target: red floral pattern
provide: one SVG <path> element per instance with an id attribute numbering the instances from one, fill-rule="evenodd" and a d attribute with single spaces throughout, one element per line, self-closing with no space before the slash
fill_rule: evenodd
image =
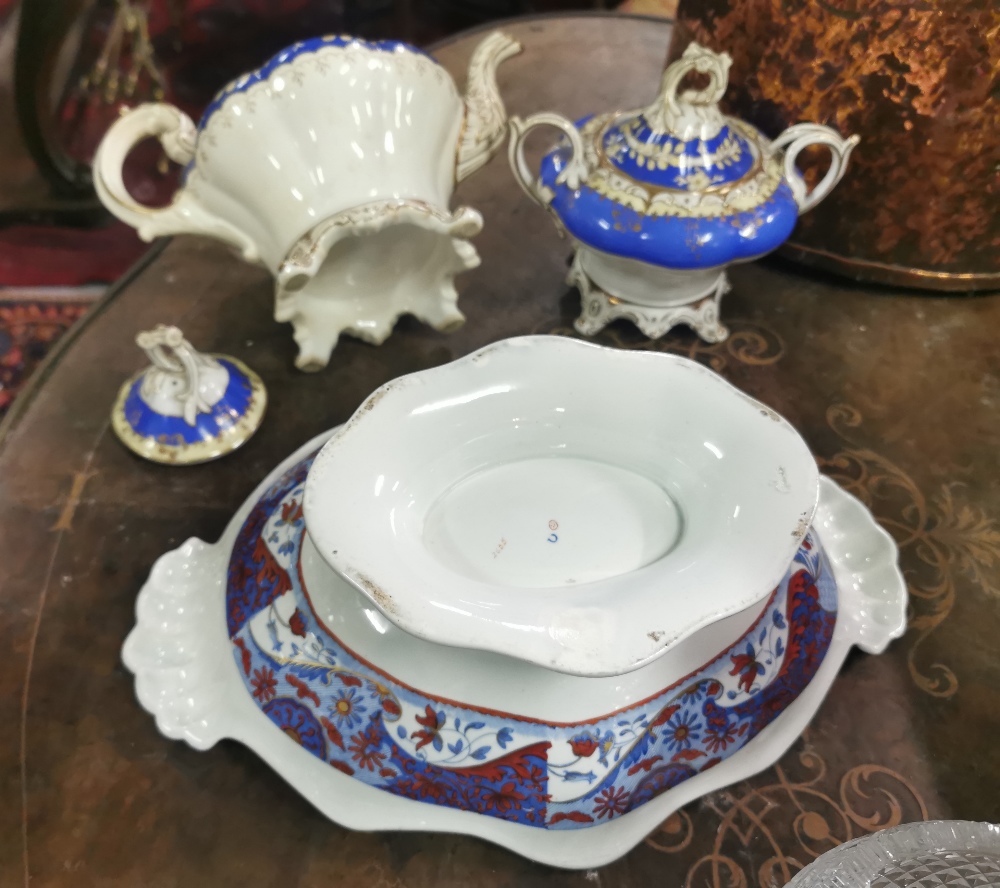
<path id="1" fill-rule="evenodd" d="M 305 621 L 301 612 L 297 607 L 289 621 L 289 627 L 293 634 L 302 637 L 304 637 L 306 633 Z"/>
<path id="2" fill-rule="evenodd" d="M 589 757 L 598 749 L 599 741 L 597 737 L 591 733 L 583 733 L 572 737 L 569 741 L 573 754 L 582 757 Z"/>
<path id="3" fill-rule="evenodd" d="M 387 757 L 387 753 L 380 749 L 381 741 L 377 727 L 373 724 L 366 730 L 355 735 L 352 739 L 348 748 L 351 758 L 362 768 L 373 771 L 382 767 L 383 763 Z"/>
<path id="4" fill-rule="evenodd" d="M 599 792 L 594 804 L 594 811 L 598 819 L 606 816 L 609 820 L 617 814 L 624 814 L 628 807 L 629 794 L 626 788 L 611 786 Z"/>
<path id="5" fill-rule="evenodd" d="M 765 671 L 764 667 L 757 658 L 752 644 L 748 642 L 744 653 L 732 654 L 733 669 L 728 673 L 732 676 L 739 675 L 739 687 L 749 694 L 756 677 Z"/>
<path id="6" fill-rule="evenodd" d="M 285 732 L 336 768 L 382 790 L 413 799 L 541 827 L 575 828 L 619 817 L 733 754 L 784 711 L 814 674 L 828 648 L 836 617 L 819 602 L 836 603 L 836 590 L 818 583 L 831 583 L 821 552 L 803 546 L 786 583 L 775 592 L 760 619 L 737 645 L 676 688 L 591 724 L 569 725 L 530 724 L 517 718 L 432 698 L 395 682 L 359 659 L 314 618 L 295 572 L 282 567 L 296 558 L 303 530 L 284 526 L 295 522 L 309 460 L 288 472 L 254 509 L 240 532 L 230 566 L 227 608 L 237 661 L 255 698 Z M 284 678 L 298 698 L 274 697 Z M 267 634 L 273 649 L 260 649 Z M 282 607 L 273 603 L 278 596 L 286 596 Z M 308 652 L 298 639 L 308 639 Z"/>
<path id="7" fill-rule="evenodd" d="M 277 685 L 277 681 L 272 670 L 266 666 L 255 670 L 251 682 L 253 689 L 253 696 L 262 702 L 266 702 L 275 697 Z"/>
<path id="8" fill-rule="evenodd" d="M 416 750 L 419 750 L 431 743 L 435 749 L 441 750 L 443 743 L 440 735 L 440 731 L 445 719 L 443 711 L 435 711 L 428 703 L 425 708 L 425 714 L 416 716 L 416 722 L 424 727 L 412 733 L 411 738 L 417 740 Z"/>

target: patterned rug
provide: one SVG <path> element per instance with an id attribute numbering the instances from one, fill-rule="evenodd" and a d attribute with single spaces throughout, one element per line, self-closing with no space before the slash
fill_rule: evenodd
<path id="1" fill-rule="evenodd" d="M 89 288 L 62 294 L 19 292 L 0 294 L 0 419 L 4 416 L 21 388 L 59 338 L 92 307 L 101 291 Z"/>

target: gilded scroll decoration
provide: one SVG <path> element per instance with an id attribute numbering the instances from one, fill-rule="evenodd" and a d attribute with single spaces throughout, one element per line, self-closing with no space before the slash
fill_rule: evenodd
<path id="1" fill-rule="evenodd" d="M 703 803 L 716 823 L 711 849 L 689 866 L 683 884 L 687 888 L 751 888 L 785 884 L 805 865 L 832 848 L 864 833 L 928 817 L 927 807 L 916 788 L 903 775 L 877 764 L 860 764 L 847 771 L 838 783 L 832 786 L 826 762 L 810 743 L 807 729 L 797 755 L 786 756 L 787 765 L 777 765 L 752 780 L 707 796 Z M 680 854 L 690 847 L 696 829 L 687 808 L 675 813 L 644 841 L 648 847 L 667 854 Z"/>
<path id="2" fill-rule="evenodd" d="M 901 468 L 869 449 L 849 446 L 828 458 L 819 458 L 820 467 L 836 481 L 872 508 L 881 524 L 896 538 L 911 598 L 907 663 L 912 679 L 922 691 L 946 699 L 958 691 L 959 680 L 949 665 L 939 662 L 923 663 L 921 647 L 928 636 L 948 617 L 954 607 L 959 580 L 962 576 L 983 592 L 997 597 L 1000 591 L 993 587 L 987 570 L 1000 563 L 1000 527 L 980 509 L 961 501 L 962 483 L 942 484 L 937 492 L 927 497 Z M 826 410 L 827 425 L 848 443 L 852 432 L 864 421 L 859 411 L 847 404 L 834 404 Z"/>

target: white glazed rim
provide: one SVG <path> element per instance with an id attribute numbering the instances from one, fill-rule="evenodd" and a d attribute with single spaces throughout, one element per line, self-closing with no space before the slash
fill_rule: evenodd
<path id="1" fill-rule="evenodd" d="M 324 560 L 404 631 L 438 644 L 492 651 L 573 675 L 598 677 L 623 674 L 647 665 L 706 625 L 744 609 L 765 598 L 781 580 L 815 514 L 819 497 L 819 471 L 805 442 L 785 419 L 697 362 L 671 354 L 615 349 L 560 336 L 537 335 L 505 339 L 448 364 L 400 377 L 375 391 L 318 454 L 307 480 L 304 507 L 307 530 Z M 777 471 L 799 480 L 789 491 L 761 494 L 778 512 L 776 525 L 750 527 L 753 545 L 745 545 L 739 561 L 731 552 L 716 552 L 693 567 L 688 563 L 678 588 L 679 571 L 668 555 L 631 572 L 574 587 L 574 597 L 563 609 L 585 611 L 594 625 L 620 625 L 620 631 L 606 632 L 599 639 L 561 635 L 532 608 L 547 591 L 476 582 L 427 557 L 414 557 L 414 548 L 366 520 L 361 504 L 348 495 L 361 489 L 365 460 L 378 441 L 367 431 L 376 415 L 381 423 L 388 411 L 413 408 L 413 398 L 428 400 L 442 395 L 429 389 L 435 384 L 460 379 L 467 390 L 490 381 L 495 356 L 503 362 L 516 352 L 519 369 L 527 359 L 602 362 L 600 373 L 605 379 L 618 368 L 643 363 L 652 371 L 674 374 L 677 387 L 691 383 L 725 400 L 728 422 L 741 421 L 740 434 L 767 443 L 761 473 Z M 642 594 L 642 607 L 621 608 L 622 592 Z M 485 608 L 469 614 L 479 592 Z"/>

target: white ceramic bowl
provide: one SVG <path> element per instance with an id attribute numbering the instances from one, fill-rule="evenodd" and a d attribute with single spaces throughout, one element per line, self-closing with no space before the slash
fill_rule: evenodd
<path id="1" fill-rule="evenodd" d="M 784 419 L 695 362 L 669 355 L 609 349 L 559 337 L 536 336 L 503 341 L 451 364 L 398 379 L 377 390 L 320 453 L 309 476 L 304 506 L 310 535 L 322 557 L 402 629 L 433 642 L 492 651 L 579 676 L 623 674 L 647 664 L 705 625 L 744 610 L 770 593 L 780 581 L 811 522 L 818 498 L 818 470 L 804 442 Z"/>

